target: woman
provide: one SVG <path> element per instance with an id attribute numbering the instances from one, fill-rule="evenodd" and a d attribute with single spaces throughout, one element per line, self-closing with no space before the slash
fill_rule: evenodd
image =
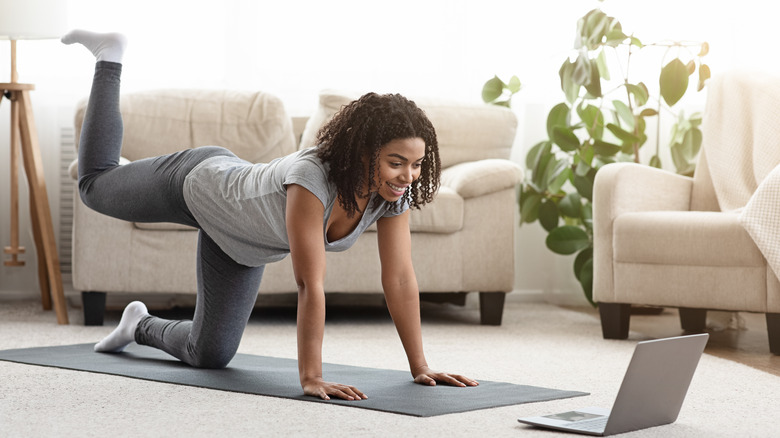
<path id="1" fill-rule="evenodd" d="M 116 329 L 94 347 L 98 352 L 120 352 L 132 341 L 162 350 L 195 367 L 224 368 L 235 354 L 254 305 L 265 265 L 290 255 L 298 288 L 298 357 L 300 381 L 305 394 L 329 400 L 331 395 L 349 401 L 368 398 L 357 387 L 323 380 L 321 355 L 325 316 L 325 252 L 347 250 L 367 227 L 376 222 L 384 292 L 388 307 L 404 347 L 415 383 L 430 385 L 440 382 L 457 386 L 474 386 L 479 383 L 466 377 L 430 370 L 423 354 L 419 310 L 419 293 L 411 260 L 409 207 L 418 208 L 431 200 L 439 184 L 440 166 L 435 132 L 429 120 L 415 104 L 401 96 L 370 93 L 346 106 L 318 132 L 319 147 L 302 150 L 265 164 L 250 164 L 221 147 L 201 147 L 118 166 L 123 130 L 119 104 L 121 64 L 126 42 L 121 34 L 102 34 L 76 30 L 62 37 L 63 44 L 81 43 L 96 56 L 95 73 L 79 144 L 79 191 L 84 204 L 97 211 L 119 219 L 140 222 L 173 222 L 199 227 L 197 271 L 199 287 L 193 321 L 171 321 L 151 316 L 142 302 L 128 304 Z"/>

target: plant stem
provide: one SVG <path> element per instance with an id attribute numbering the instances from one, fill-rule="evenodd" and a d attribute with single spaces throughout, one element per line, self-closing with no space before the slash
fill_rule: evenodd
<path id="1" fill-rule="evenodd" d="M 630 92 L 628 86 L 629 82 L 628 81 L 632 51 L 633 46 L 629 45 L 628 51 L 628 55 L 626 65 L 626 71 L 624 79 L 625 89 L 627 97 L 627 101 L 630 112 L 633 116 L 633 105 Z M 634 162 L 639 164 L 639 143 L 635 141 L 633 145 L 634 153 Z M 638 124 L 635 119 L 634 124 L 634 135 L 638 138 Z"/>

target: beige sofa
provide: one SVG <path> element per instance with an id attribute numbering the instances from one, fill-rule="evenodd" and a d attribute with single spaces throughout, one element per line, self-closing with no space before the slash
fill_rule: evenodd
<path id="1" fill-rule="evenodd" d="M 714 78 L 710 85 L 703 126 L 704 138 L 703 148 L 693 179 L 661 170 L 631 163 L 609 164 L 597 173 L 594 190 L 594 298 L 599 304 L 604 338 L 625 339 L 628 335 L 632 304 L 679 308 L 681 324 L 684 331 L 697 332 L 705 329 L 707 310 L 715 310 L 765 313 L 770 351 L 780 355 L 780 282 L 756 240 L 744 225 L 751 220 L 744 215 L 751 207 L 744 207 L 763 180 L 754 170 L 761 168 L 771 169 L 780 163 L 780 153 L 777 148 L 780 137 L 776 119 L 780 89 L 777 78 L 729 75 Z M 765 212 L 770 219 L 778 217 L 776 199 L 767 206 L 776 210 Z M 768 160 L 761 153 L 764 146 L 776 158 Z M 776 222 L 770 243 L 778 244 Z M 765 187 L 776 192 L 779 183 Z"/>
<path id="2" fill-rule="evenodd" d="M 515 188 L 522 177 L 522 168 L 508 160 L 516 131 L 517 119 L 511 111 L 494 106 L 470 105 L 431 100 L 417 100 L 437 129 L 443 168 L 442 185 L 434 202 L 411 214 L 413 259 L 423 299 L 463 303 L 467 292 L 480 292 L 480 311 L 482 324 L 500 324 L 505 294 L 513 289 L 514 276 Z M 123 95 L 121 103 L 125 130 L 122 156 L 130 161 L 202 145 L 221 145 L 250 162 L 266 162 L 302 147 L 313 146 L 318 127 L 356 95 L 323 91 L 316 112 L 307 120 L 289 118 L 280 99 L 265 93 L 205 90 L 160 90 Z M 89 210 L 75 195 L 73 234 L 73 300 L 83 302 L 86 324 L 101 324 L 107 296 L 109 304 L 123 305 L 131 299 L 144 299 L 154 308 L 194 304 L 196 230 L 173 224 L 140 224 L 120 221 Z M 343 253 L 328 253 L 325 290 L 345 300 L 382 292 L 375 231 L 363 234 L 353 248 Z M 267 266 L 259 292 L 261 297 L 293 294 L 297 291 L 289 258 Z M 78 107 L 75 119 L 76 139 L 80 133 L 86 102 Z M 76 164 L 71 166 L 71 176 L 76 179 Z"/>

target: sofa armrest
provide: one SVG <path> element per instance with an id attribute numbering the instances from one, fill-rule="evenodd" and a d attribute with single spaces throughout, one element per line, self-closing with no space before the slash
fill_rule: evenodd
<path id="1" fill-rule="evenodd" d="M 441 181 L 443 185 L 453 189 L 464 199 L 485 195 L 516 186 L 523 179 L 523 169 L 517 164 L 507 159 L 486 159 L 476 161 L 461 163 L 442 170 Z"/>
<path id="2" fill-rule="evenodd" d="M 690 202 L 694 179 L 655 168 L 634 163 L 614 163 L 603 167 L 598 171 L 594 184 L 593 201 L 594 278 L 593 288 L 594 300 L 601 302 L 614 302 L 613 259 L 613 224 L 616 217 L 623 213 L 645 211 L 690 211 Z"/>
<path id="3" fill-rule="evenodd" d="M 78 159 L 74 159 L 69 166 L 68 170 L 70 177 L 74 180 L 78 180 Z M 120 157 L 119 164 L 122 165 L 130 163 L 131 161 L 124 157 Z"/>

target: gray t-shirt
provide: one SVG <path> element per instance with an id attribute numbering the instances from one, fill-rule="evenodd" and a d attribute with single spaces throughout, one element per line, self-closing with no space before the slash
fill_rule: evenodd
<path id="1" fill-rule="evenodd" d="M 337 199 L 337 188 L 328 181 L 328 166 L 317 157 L 316 148 L 307 148 L 267 163 L 253 164 L 236 157 L 220 156 L 207 159 L 195 167 L 186 177 L 184 183 L 184 197 L 187 205 L 200 226 L 219 246 L 223 251 L 237 262 L 247 266 L 260 266 L 283 259 L 290 251 L 286 227 L 286 185 L 297 184 L 313 193 L 324 205 L 323 233 Z M 361 219 L 352 233 L 337 241 L 329 242 L 325 236 L 325 251 L 343 251 L 351 247 L 362 233 L 379 218 L 397 215 L 409 208 L 407 204 L 383 202 L 374 208 L 374 192 Z"/>

